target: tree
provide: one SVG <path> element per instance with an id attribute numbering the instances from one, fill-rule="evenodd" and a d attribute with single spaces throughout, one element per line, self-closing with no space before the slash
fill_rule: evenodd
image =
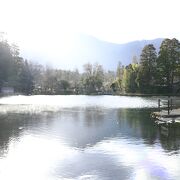
<path id="1" fill-rule="evenodd" d="M 160 47 L 159 56 L 157 62 L 157 67 L 158 75 L 157 79 L 158 79 L 157 83 L 163 86 L 165 86 L 164 85 L 168 87 L 168 92 L 172 92 L 172 89 L 175 78 L 180 76 L 180 43 L 177 39 L 173 38 L 175 39 L 165 39 L 162 43 Z"/>
<path id="2" fill-rule="evenodd" d="M 58 82 L 59 87 L 58 85 L 59 90 L 63 90 L 65 92 L 70 86 L 69 82 L 65 80 L 60 80 L 59 84 Z"/>
<path id="3" fill-rule="evenodd" d="M 48 68 L 44 71 L 42 78 L 43 78 L 42 81 L 43 81 L 42 84 L 42 93 L 45 94 L 55 94 L 55 91 L 57 83 L 57 78 L 55 70 Z"/>
<path id="4" fill-rule="evenodd" d="M 86 93 L 90 94 L 93 93 L 97 92 L 101 89 L 103 85 L 104 75 L 104 71 L 102 66 L 98 64 L 97 63 L 93 65 L 89 63 L 82 66 L 84 67 L 84 71 L 82 79 L 83 85 Z"/>
<path id="5" fill-rule="evenodd" d="M 122 79 L 123 73 L 123 67 L 121 62 L 118 62 L 118 64 L 116 72 L 116 77 Z"/>
<path id="6" fill-rule="evenodd" d="M 140 58 L 140 65 L 138 74 L 137 79 L 137 81 L 140 92 L 150 92 L 152 88 L 155 83 L 156 71 L 157 59 L 157 55 L 155 47 L 151 44 L 148 44 L 150 45 L 146 45 L 143 49 Z"/>
<path id="7" fill-rule="evenodd" d="M 0 88 L 5 84 L 7 84 L 8 78 L 10 72 L 9 72 L 12 61 L 12 56 L 10 48 L 10 45 L 6 42 L 8 41 L 1 41 L 0 44 Z"/>
<path id="8" fill-rule="evenodd" d="M 33 76 L 28 62 L 26 59 L 23 64 L 23 66 L 20 76 L 20 81 L 22 89 L 22 92 L 26 94 L 31 94 L 33 90 L 34 86 L 33 80 Z"/>
<path id="9" fill-rule="evenodd" d="M 112 86 L 114 91 L 115 90 L 118 91 L 116 90 L 121 91 L 122 91 L 122 84 L 123 74 L 124 68 L 121 63 L 122 62 L 118 62 L 118 64 L 116 72 L 116 79 L 113 83 L 112 85 L 114 86 Z"/>
<path id="10" fill-rule="evenodd" d="M 94 78 L 95 86 L 96 91 L 98 91 L 102 88 L 104 79 L 104 71 L 102 65 L 99 65 L 97 62 L 95 65 L 94 63 L 93 70 L 93 74 Z"/>
<path id="11" fill-rule="evenodd" d="M 123 74 L 123 82 L 122 80 L 123 87 L 125 92 L 135 93 L 137 90 L 137 85 L 136 81 L 138 70 L 138 64 L 131 64 L 127 66 L 126 67 Z"/>
<path id="12" fill-rule="evenodd" d="M 19 57 L 16 57 L 13 65 L 13 69 L 14 71 L 10 77 L 9 75 L 9 79 L 8 81 L 10 85 L 14 87 L 16 92 L 18 92 L 26 94 L 31 94 L 33 90 L 34 86 L 32 71 L 31 70 L 28 61 L 18 56 Z"/>

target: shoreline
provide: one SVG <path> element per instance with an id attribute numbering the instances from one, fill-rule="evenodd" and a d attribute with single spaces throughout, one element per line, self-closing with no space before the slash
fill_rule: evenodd
<path id="1" fill-rule="evenodd" d="M 62 95 L 66 96 L 71 95 L 75 95 L 79 96 L 80 95 L 95 96 L 107 96 L 105 95 L 110 96 L 125 96 L 134 97 L 132 96 L 136 97 L 134 96 L 139 97 L 168 97 L 166 98 L 175 97 L 180 97 L 180 94 L 148 94 L 132 93 L 111 93 L 113 94 L 107 93 L 108 94 L 104 93 L 105 94 L 101 93 L 103 94 L 96 93 L 88 94 L 30 94 L 28 95 L 24 94 L 17 93 L 13 94 L 0 94 L 0 98 L 3 97 L 16 96 L 20 95 L 25 96 L 29 96 L 44 95 L 49 95 L 47 96 L 51 95 L 55 96 L 56 95 Z"/>

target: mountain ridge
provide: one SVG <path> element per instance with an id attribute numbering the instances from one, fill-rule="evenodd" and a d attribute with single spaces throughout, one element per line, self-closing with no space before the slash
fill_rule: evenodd
<path id="1" fill-rule="evenodd" d="M 54 48 L 50 46 L 45 48 L 50 50 L 44 50 L 38 51 L 38 48 L 24 49 L 21 50 L 21 54 L 23 57 L 41 64 L 46 65 L 48 64 L 56 68 L 65 69 L 76 69 L 74 68 L 82 69 L 83 64 L 88 63 L 98 63 L 102 65 L 106 69 L 115 70 L 119 61 L 124 65 L 127 65 L 132 62 L 133 56 L 139 57 L 144 46 L 148 44 L 153 44 L 158 52 L 163 38 L 159 38 L 151 40 L 140 40 L 124 43 L 119 44 L 105 41 L 92 36 L 81 34 L 79 34 L 69 41 L 69 43 L 65 52 L 61 50 L 62 49 L 58 47 Z"/>

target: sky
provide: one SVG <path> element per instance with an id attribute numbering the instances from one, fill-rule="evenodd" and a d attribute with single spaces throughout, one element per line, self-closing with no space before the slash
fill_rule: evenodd
<path id="1" fill-rule="evenodd" d="M 180 12 L 179 8 L 180 0 L 0 0 L 0 32 L 6 32 L 9 40 L 13 42 L 26 49 L 30 48 L 46 50 L 53 46 L 54 49 L 59 48 L 65 51 L 69 48 L 69 43 L 76 32 L 91 35 L 105 41 L 116 43 L 124 43 L 136 40 L 162 38 L 172 38 L 174 37 L 180 39 L 180 29 L 179 22 Z"/>
<path id="2" fill-rule="evenodd" d="M 0 12 L 0 31 L 6 32 L 11 39 L 18 40 L 26 40 L 30 41 L 36 37 L 44 39 L 44 35 L 47 38 L 56 38 L 56 36 L 64 37 L 70 33 L 71 34 L 78 32 L 82 32 L 107 41 L 121 43 L 137 40 L 146 39 L 151 39 L 161 37 L 180 37 L 179 22 L 180 13 L 179 8 L 180 0 L 0 0 L 1 9 Z"/>

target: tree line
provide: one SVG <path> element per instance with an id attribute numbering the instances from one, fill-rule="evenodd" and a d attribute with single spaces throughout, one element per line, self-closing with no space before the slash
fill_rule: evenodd
<path id="1" fill-rule="evenodd" d="M 113 89 L 114 87 L 115 91 L 118 86 L 120 91 L 132 93 L 151 93 L 149 94 L 156 93 L 164 94 L 171 93 L 180 93 L 180 42 L 175 38 L 173 39 L 164 39 L 162 42 L 158 53 L 153 44 L 149 44 L 144 47 L 142 51 L 140 56 L 140 60 L 138 61 L 134 57 L 132 63 L 125 67 L 119 65 L 117 71 L 118 76 L 113 85 Z"/>
<path id="2" fill-rule="evenodd" d="M 27 94 L 109 94 L 114 93 L 118 94 L 123 93 L 142 93 L 146 94 L 159 93 L 178 93 L 180 88 L 180 42 L 175 38 L 173 39 L 164 39 L 161 45 L 158 54 L 153 44 L 146 45 L 142 50 L 139 60 L 135 55 L 132 59 L 132 63 L 127 66 L 122 65 L 119 61 L 116 71 L 104 70 L 103 66 L 97 63 L 93 64 L 89 63 L 83 65 L 83 72 L 79 73 L 78 68 L 72 71 L 68 70 L 64 70 L 47 67 L 29 61 L 20 57 L 18 45 L 12 44 L 10 45 L 7 41 L 1 39 L 0 44 L 0 89 L 4 87 L 13 87 L 16 93 Z"/>

